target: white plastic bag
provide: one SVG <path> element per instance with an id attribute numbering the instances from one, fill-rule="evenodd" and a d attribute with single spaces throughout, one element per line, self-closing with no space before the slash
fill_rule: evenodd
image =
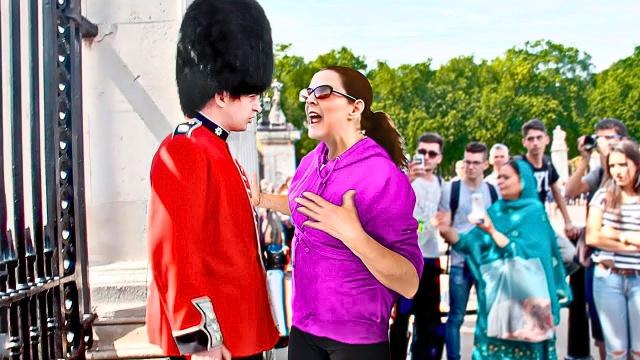
<path id="1" fill-rule="evenodd" d="M 539 259 L 525 259 L 517 256 L 512 258 L 500 259 L 480 267 L 483 279 L 486 283 L 485 294 L 487 302 L 487 336 L 500 339 L 533 342 L 539 342 L 554 338 L 554 322 L 545 272 Z"/>

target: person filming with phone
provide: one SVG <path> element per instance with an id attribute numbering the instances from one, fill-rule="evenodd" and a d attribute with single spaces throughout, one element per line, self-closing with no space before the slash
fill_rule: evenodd
<path id="1" fill-rule="evenodd" d="M 405 360 L 407 356 L 407 333 L 410 315 L 415 314 L 412 348 L 412 360 L 441 359 L 444 341 L 442 334 L 441 316 L 439 307 L 440 303 L 440 287 L 439 278 L 441 271 L 439 258 L 440 254 L 437 231 L 429 222 L 436 213 L 441 194 L 442 178 L 435 173 L 438 166 L 442 160 L 443 141 L 438 133 L 424 133 L 419 139 L 415 155 L 409 165 L 409 172 L 411 183 L 416 199 L 413 215 L 418 222 L 418 241 L 424 261 L 424 266 L 417 293 L 413 299 L 400 298 L 397 303 L 394 321 L 390 329 L 390 344 L 392 360 Z"/>
<path id="2" fill-rule="evenodd" d="M 600 187 L 604 173 L 602 166 L 606 162 L 606 158 L 612 148 L 622 140 L 628 138 L 627 128 L 622 121 L 616 119 L 608 118 L 599 121 L 595 127 L 595 134 L 579 137 L 577 145 L 581 156 L 580 161 L 576 169 L 568 180 L 566 186 L 565 193 L 568 198 L 573 198 L 585 193 L 594 193 Z M 601 166 L 593 168 L 587 173 L 591 156 L 594 150 L 599 154 L 600 162 Z"/>

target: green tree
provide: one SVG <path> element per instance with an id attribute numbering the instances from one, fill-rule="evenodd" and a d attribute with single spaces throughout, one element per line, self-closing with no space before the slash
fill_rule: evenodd
<path id="1" fill-rule="evenodd" d="M 589 120 L 585 131 L 592 131 L 594 125 L 599 119 L 610 117 L 617 118 L 625 122 L 632 136 L 636 137 L 640 136 L 640 46 L 638 46 L 632 55 L 615 63 L 610 67 L 600 73 L 595 75 L 592 87 L 589 92 L 588 97 L 589 108 L 588 117 Z"/>
<path id="2" fill-rule="evenodd" d="M 477 117 L 492 133 L 484 136 L 488 142 L 504 142 L 515 152 L 522 150 L 520 128 L 523 123 L 533 118 L 540 118 L 551 132 L 557 124 L 567 132 L 568 145 L 574 144 L 583 126 L 587 108 L 586 94 L 592 74 L 590 56 L 576 49 L 551 42 L 541 41 L 527 42 L 523 48 L 513 48 L 507 51 L 504 57 L 492 60 L 490 74 L 492 80 L 482 90 L 482 98 Z"/>
<path id="3" fill-rule="evenodd" d="M 541 118 L 550 130 L 560 124 L 568 135 L 569 146 L 593 124 L 593 119 L 605 116 L 617 116 L 628 122 L 630 128 L 639 128 L 640 66 L 640 50 L 636 49 L 634 55 L 617 63 L 610 69 L 596 76 L 594 81 L 590 56 L 578 49 L 547 41 L 538 40 L 507 50 L 505 54 L 491 61 L 477 61 L 471 56 L 455 57 L 437 69 L 432 69 L 430 61 L 394 67 L 379 61 L 369 72 L 364 58 L 343 47 L 321 55 L 308 63 L 301 57 L 289 54 L 290 45 L 278 45 L 276 52 L 276 65 L 275 78 L 284 83 L 282 98 L 283 109 L 289 120 L 304 133 L 297 145 L 298 159 L 315 147 L 317 142 L 307 137 L 304 107 L 298 100 L 299 90 L 306 87 L 314 73 L 327 66 L 334 65 L 348 66 L 366 73 L 374 90 L 373 110 L 388 112 L 404 139 L 408 153 L 413 153 L 418 136 L 427 130 L 440 133 L 445 140 L 443 173 L 451 175 L 454 161 L 461 158 L 465 143 L 477 140 L 491 145 L 497 142 L 505 143 L 516 153 L 522 151 L 520 129 L 523 123 L 533 118 Z"/>
<path id="4" fill-rule="evenodd" d="M 431 101 L 428 87 L 435 72 L 430 67 L 430 61 L 411 65 L 402 65 L 395 69 L 382 62 L 378 62 L 377 67 L 369 72 L 367 76 L 371 82 L 374 94 L 374 98 L 372 106 L 374 110 L 387 112 L 393 120 L 396 127 L 404 139 L 406 148 L 413 149 L 419 135 L 418 126 L 425 123 L 428 119 L 427 115 L 428 107 Z"/>
<path id="5" fill-rule="evenodd" d="M 482 89 L 487 80 L 487 63 L 483 61 L 477 64 L 472 56 L 463 56 L 452 59 L 437 70 L 427 88 L 430 101 L 425 112 L 426 117 L 423 122 L 415 125 L 415 132 L 416 136 L 425 131 L 434 131 L 439 133 L 445 141 L 444 156 L 441 166 L 444 174 L 452 174 L 454 162 L 461 158 L 465 144 L 473 140 L 485 140 L 478 132 L 486 129 L 477 121 L 477 114 Z"/>

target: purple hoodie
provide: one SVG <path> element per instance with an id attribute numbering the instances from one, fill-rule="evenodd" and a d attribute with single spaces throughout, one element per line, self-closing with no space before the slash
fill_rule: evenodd
<path id="1" fill-rule="evenodd" d="M 321 231 L 302 226 L 308 218 L 298 211 L 294 199 L 306 191 L 317 194 L 333 204 L 341 205 L 343 194 L 350 189 L 356 190 L 355 203 L 360 220 L 366 233 L 387 248 L 406 258 L 414 265 L 418 274 L 422 274 L 423 260 L 417 241 L 417 222 L 413 217 L 415 197 L 408 178 L 394 163 L 386 151 L 372 139 L 366 137 L 320 169 L 320 165 L 328 154 L 328 147 L 322 142 L 310 153 L 302 159 L 290 186 L 289 199 L 295 231 L 292 260 L 293 270 L 293 326 L 308 333 L 350 344 L 369 344 L 387 341 L 390 315 L 392 307 L 399 295 L 381 284 L 357 257 L 339 240 Z"/>

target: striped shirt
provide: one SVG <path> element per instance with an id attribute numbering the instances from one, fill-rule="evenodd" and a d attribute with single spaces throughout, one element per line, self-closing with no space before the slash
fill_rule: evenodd
<path id="1" fill-rule="evenodd" d="M 589 206 L 601 209 L 603 212 L 602 226 L 609 226 L 620 231 L 640 231 L 640 203 L 621 204 L 619 213 L 614 212 L 606 209 L 605 203 L 606 195 L 606 189 L 602 188 L 595 193 Z M 593 262 L 599 263 L 605 260 L 613 260 L 615 268 L 640 270 L 640 251 L 636 252 L 615 252 L 596 249 L 592 255 Z"/>

